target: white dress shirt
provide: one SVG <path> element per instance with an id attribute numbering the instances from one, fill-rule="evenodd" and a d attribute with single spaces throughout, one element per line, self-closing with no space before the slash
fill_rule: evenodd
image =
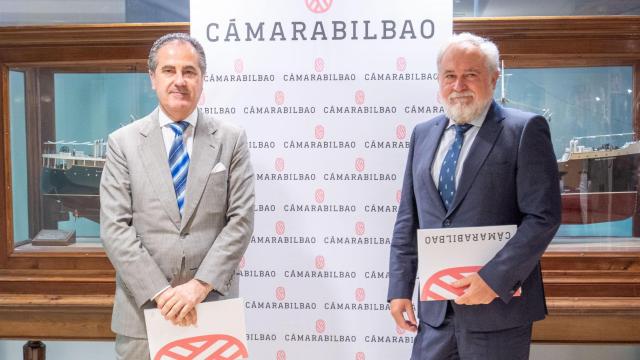
<path id="1" fill-rule="evenodd" d="M 159 108 L 159 124 L 161 128 L 164 142 L 167 154 L 168 157 L 172 146 L 172 145 L 176 135 L 174 131 L 167 125 L 173 122 L 163 111 L 162 108 Z M 197 119 L 198 110 L 196 108 L 186 119 L 182 120 L 189 122 L 190 126 L 187 127 L 183 134 L 183 140 L 185 143 L 186 149 L 189 156 L 191 158 L 193 146 L 193 141 Z M 161 293 L 172 286 L 167 286 L 154 295 L 150 300 L 155 300 Z"/>
<path id="2" fill-rule="evenodd" d="M 468 123 L 474 125 L 464 133 L 464 140 L 456 166 L 455 177 L 455 186 L 457 188 L 464 163 L 469 153 L 469 151 L 485 119 L 491 103 L 489 103 L 481 115 Z M 439 177 L 443 160 L 446 154 L 455 140 L 456 131 L 454 127 L 456 123 L 450 119 L 449 122 L 440 140 L 439 146 L 433 161 L 431 169 L 431 175 L 436 188 L 438 188 L 439 182 Z"/>
<path id="3" fill-rule="evenodd" d="M 163 111 L 162 108 L 159 108 L 159 125 L 161 127 L 166 150 L 168 156 L 175 137 L 175 132 L 167 125 L 173 122 Z M 183 132 L 183 139 L 188 154 L 191 159 L 193 145 L 193 141 L 195 130 L 197 123 L 198 111 L 197 107 L 188 117 L 183 120 L 189 122 L 190 126 Z"/>

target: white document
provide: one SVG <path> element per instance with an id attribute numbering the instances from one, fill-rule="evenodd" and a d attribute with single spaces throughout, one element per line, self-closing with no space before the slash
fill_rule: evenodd
<path id="1" fill-rule="evenodd" d="M 152 360 L 203 360 L 207 359 L 216 360 L 235 360 L 248 358 L 248 353 L 246 341 L 246 331 L 243 298 L 203 303 L 196 306 L 197 316 L 197 325 L 188 327 L 175 326 L 164 318 L 158 309 L 148 309 L 144 311 L 150 352 Z"/>
<path id="2" fill-rule="evenodd" d="M 469 227 L 457 228 L 431 229 L 419 229 L 417 233 L 419 266 L 418 271 L 420 282 L 420 301 L 445 300 L 455 299 L 464 293 L 464 288 L 455 288 L 450 284 L 480 270 L 515 234 L 517 230 L 517 225 L 505 225 L 503 226 Z"/>

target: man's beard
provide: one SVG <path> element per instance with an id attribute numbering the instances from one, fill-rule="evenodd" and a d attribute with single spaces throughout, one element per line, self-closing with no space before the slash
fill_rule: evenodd
<path id="1" fill-rule="evenodd" d="M 452 92 L 445 101 L 442 101 L 446 116 L 457 124 L 465 124 L 481 116 L 491 99 L 484 101 L 480 99 L 474 99 L 470 104 L 462 101 L 455 101 L 455 98 L 465 96 L 474 96 L 470 91 L 464 91 L 462 92 Z"/>

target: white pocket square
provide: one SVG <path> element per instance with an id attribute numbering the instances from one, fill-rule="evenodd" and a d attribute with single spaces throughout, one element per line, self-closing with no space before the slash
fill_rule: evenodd
<path id="1" fill-rule="evenodd" d="M 226 168 L 224 164 L 220 162 L 216 164 L 211 172 L 212 173 L 216 173 L 221 172 L 225 170 L 226 170 Z"/>

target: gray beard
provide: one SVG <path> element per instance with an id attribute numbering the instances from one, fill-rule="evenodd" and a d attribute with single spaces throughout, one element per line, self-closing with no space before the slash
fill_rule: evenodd
<path id="1" fill-rule="evenodd" d="M 451 120 L 458 124 L 464 124 L 468 123 L 477 118 L 480 117 L 492 99 L 488 99 L 485 103 L 481 103 L 477 102 L 473 104 L 469 105 L 464 105 L 459 103 L 455 105 L 451 106 L 445 101 L 443 105 L 445 111 L 445 115 Z"/>

